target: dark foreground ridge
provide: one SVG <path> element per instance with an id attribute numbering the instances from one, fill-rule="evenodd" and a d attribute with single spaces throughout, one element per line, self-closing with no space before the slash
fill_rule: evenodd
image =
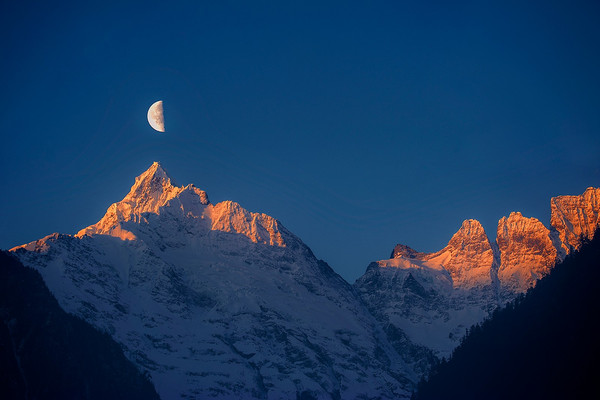
<path id="1" fill-rule="evenodd" d="M 24 266 L 13 256 L 0 250 L 0 399 L 159 399 L 151 382 L 126 359 L 117 343 L 107 334 L 101 333 L 82 320 L 63 311 L 49 291 L 38 272 Z"/>
<path id="2" fill-rule="evenodd" d="M 600 372 L 600 342 L 598 338 L 598 313 L 600 302 L 600 230 L 594 239 L 584 244 L 579 252 L 571 255 L 562 263 L 556 266 L 548 276 L 538 282 L 537 286 L 501 310 L 494 312 L 491 318 L 473 327 L 447 363 L 443 362 L 433 369 L 428 382 L 422 382 L 413 398 L 417 400 L 440 399 L 535 399 L 600 398 L 600 386 L 596 383 Z"/>

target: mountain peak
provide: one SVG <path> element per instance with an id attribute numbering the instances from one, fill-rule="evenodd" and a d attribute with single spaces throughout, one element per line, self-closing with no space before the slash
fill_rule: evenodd
<path id="1" fill-rule="evenodd" d="M 596 231 L 600 226 L 600 188 L 589 187 L 583 194 L 576 196 L 559 196 L 551 198 L 551 225 L 559 232 L 559 236 L 564 250 L 568 253 L 581 247 L 581 238 L 591 239 Z"/>
<path id="2" fill-rule="evenodd" d="M 135 178 L 135 182 L 130 191 L 120 203 L 126 203 L 131 207 L 131 211 L 138 214 L 146 212 L 158 213 L 158 209 L 181 192 L 183 188 L 178 187 L 158 161 L 154 162 L 150 167 L 139 176 Z"/>
<path id="3" fill-rule="evenodd" d="M 137 237 L 130 231 L 121 227 L 122 223 L 130 221 L 139 222 L 142 218 L 142 214 L 146 213 L 159 214 L 160 208 L 165 206 L 172 200 L 184 193 L 186 199 L 185 204 L 181 204 L 182 209 L 199 208 L 195 205 L 204 206 L 210 203 L 205 192 L 190 185 L 179 188 L 159 162 L 153 162 L 149 168 L 137 177 L 128 194 L 120 201 L 111 205 L 102 219 L 97 223 L 78 232 L 76 236 L 82 236 L 88 234 L 107 234 L 129 240 Z"/>
<path id="4" fill-rule="evenodd" d="M 499 220 L 497 231 L 497 244 L 501 257 L 501 261 L 498 273 L 498 277 L 503 288 L 507 289 L 512 292 L 524 292 L 538 280 L 549 272 L 559 256 L 550 231 L 536 218 L 525 217 L 519 212 L 512 212 L 508 218 L 504 217 Z"/>
<path id="5" fill-rule="evenodd" d="M 182 234 L 182 226 L 186 226 L 185 232 L 201 236 L 209 231 L 216 231 L 232 233 L 244 236 L 252 242 L 266 244 L 273 246 L 285 247 L 289 240 L 296 240 L 294 236 L 283 228 L 276 219 L 265 214 L 249 212 L 235 202 L 225 201 L 214 205 L 209 202 L 207 193 L 191 184 L 184 186 L 176 186 L 166 171 L 158 162 L 154 162 L 147 170 L 137 177 L 128 194 L 120 201 L 111 205 L 102 219 L 95 224 L 83 229 L 77 233 L 77 237 L 88 235 L 108 235 L 127 240 L 153 237 L 164 244 L 167 226 L 173 226 L 177 228 L 169 238 L 170 242 L 187 243 L 189 238 Z M 155 223 L 157 216 L 161 221 L 158 225 L 160 233 L 155 236 L 156 230 L 149 234 L 145 227 Z"/>
<path id="6" fill-rule="evenodd" d="M 396 245 L 391 255 L 391 259 L 403 259 L 420 266 L 419 261 L 425 261 L 430 268 L 435 265 L 446 270 L 452 278 L 452 283 L 455 288 L 470 289 L 476 287 L 484 287 L 492 284 L 490 270 L 495 264 L 494 253 L 491 244 L 483 227 L 479 221 L 474 219 L 468 219 L 463 221 L 459 229 L 444 248 L 434 253 L 423 253 L 401 244 Z M 389 262 L 382 260 L 380 265 L 401 265 L 396 262 Z"/>
<path id="7" fill-rule="evenodd" d="M 529 224 L 536 224 L 540 221 L 535 218 L 524 217 L 521 212 L 511 212 L 508 217 L 504 216 L 499 220 L 499 226 L 503 226 L 503 229 L 508 229 L 508 225 L 516 225 L 521 226 Z"/>
<path id="8" fill-rule="evenodd" d="M 458 231 L 454 234 L 445 248 L 436 253 L 431 255 L 431 259 L 438 259 L 451 274 L 455 287 L 471 288 L 477 286 L 486 286 L 491 284 L 490 269 L 494 263 L 494 256 L 492 247 L 487 235 L 483 227 L 479 221 L 474 219 L 466 219 L 462 224 Z"/>
<path id="9" fill-rule="evenodd" d="M 139 176 L 135 178 L 135 182 L 128 195 L 138 195 L 146 193 L 149 190 L 154 190 L 162 187 L 163 189 L 176 186 L 175 182 L 171 178 L 159 162 L 154 162 L 151 166 Z"/>
<path id="10" fill-rule="evenodd" d="M 390 259 L 397 258 L 407 258 L 414 259 L 412 258 L 421 259 L 428 254 L 419 252 L 406 245 L 401 244 L 397 244 L 394 248 L 391 255 Z"/>
<path id="11" fill-rule="evenodd" d="M 467 249 L 470 250 L 484 250 L 481 246 L 483 245 L 486 251 L 489 246 L 489 240 L 485 232 L 483 227 L 479 221 L 474 219 L 466 219 L 462 224 L 458 231 L 454 234 L 447 245 L 446 249 L 453 249 L 453 253 Z"/>
<path id="12" fill-rule="evenodd" d="M 454 236 L 461 235 L 459 236 L 473 237 L 479 240 L 483 235 L 487 240 L 487 237 L 483 228 L 483 227 L 479 221 L 475 219 L 467 219 L 463 221 L 463 222 L 460 228 Z"/>
<path id="13" fill-rule="evenodd" d="M 136 178 L 136 180 L 143 177 L 150 176 L 155 176 L 164 178 L 169 179 L 171 179 L 167 172 L 161 164 L 160 162 L 156 161 L 151 164 L 149 168 Z"/>

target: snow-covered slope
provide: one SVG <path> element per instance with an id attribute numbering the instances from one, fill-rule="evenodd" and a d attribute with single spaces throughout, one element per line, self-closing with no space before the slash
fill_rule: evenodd
<path id="1" fill-rule="evenodd" d="M 150 374 L 162 399 L 199 398 L 406 398 L 414 384 L 438 356 L 448 356 L 469 326 L 482 320 L 492 310 L 531 286 L 568 252 L 578 248 L 583 237 L 590 237 L 600 224 L 600 189 L 589 188 L 583 195 L 552 198 L 552 229 L 546 229 L 540 221 L 514 213 L 499 220 L 497 242 L 491 243 L 478 220 L 466 220 L 444 248 L 434 253 L 421 253 L 401 244 L 395 247 L 391 259 L 374 262 L 352 288 L 325 263 L 316 259 L 308 247 L 275 219 L 264 214 L 250 212 L 230 200 L 213 205 L 205 192 L 192 185 L 177 186 L 157 162 L 137 178 L 126 198 L 110 206 L 101 220 L 73 235 L 54 234 L 11 250 L 27 265 L 38 269 L 63 308 L 110 333 L 123 347 L 129 358 Z"/>
<path id="2" fill-rule="evenodd" d="M 580 196 L 559 196 L 551 200 L 552 230 L 548 229 L 538 219 L 525 217 L 516 211 L 498 222 L 496 243 L 491 243 L 477 220 L 466 220 L 444 249 L 434 253 L 423 253 L 400 244 L 394 248 L 391 259 L 370 263 L 364 275 L 353 284 L 370 310 L 384 327 L 392 344 L 401 352 L 407 349 L 420 356 L 421 364 L 426 369 L 427 350 L 438 356 L 448 356 L 469 326 L 482 320 L 492 310 L 524 292 L 543 276 L 570 251 L 579 248 L 582 238 L 591 238 L 600 225 L 600 189 L 589 188 Z"/>
<path id="3" fill-rule="evenodd" d="M 114 236 L 123 239 L 133 240 L 137 238 L 136 233 L 140 233 L 140 225 L 148 225 L 148 216 L 161 214 L 162 209 L 168 214 L 167 218 L 189 220 L 194 221 L 194 225 L 204 231 L 216 231 L 236 233 L 246 236 L 251 242 L 281 246 L 285 244 L 276 219 L 264 214 L 248 212 L 235 202 L 226 201 L 213 205 L 209 202 L 208 197 L 205 192 L 197 188 L 192 184 L 182 187 L 174 186 L 170 178 L 158 162 L 154 162 L 149 169 L 137 178 L 130 191 L 123 200 L 110 206 L 105 215 L 99 222 L 84 229 L 77 233 L 77 237 L 97 234 Z"/>
<path id="4" fill-rule="evenodd" d="M 54 234 L 11 250 L 26 264 L 39 270 L 62 307 L 110 333 L 124 348 L 130 359 L 150 373 L 162 399 L 199 398 L 338 398 L 401 398 L 407 396 L 417 377 L 412 368 L 390 345 L 383 331 L 358 298 L 353 289 L 326 264 L 316 259 L 310 249 L 272 217 L 247 211 L 234 202 L 210 203 L 206 193 L 192 185 L 176 186 L 158 162 L 137 178 L 131 190 L 123 200 L 110 206 L 105 216 L 97 223 L 73 235 Z"/>
<path id="5" fill-rule="evenodd" d="M 491 270 L 497 269 L 493 249 L 480 223 L 475 220 L 466 220 L 445 248 L 435 253 L 419 253 L 406 246 L 398 245 L 393 252 L 394 258 L 371 263 L 366 272 L 354 285 L 371 311 L 387 330 L 396 333 L 388 338 L 402 352 L 407 348 L 414 352 L 418 350 L 421 372 L 425 372 L 432 354 L 439 356 L 448 356 L 468 327 L 475 321 L 482 320 L 496 303 L 496 280 L 492 279 Z M 398 330 L 406 335 L 401 341 L 397 340 Z"/>
<path id="6" fill-rule="evenodd" d="M 489 240 L 480 222 L 476 220 L 470 219 L 464 221 L 461 227 L 451 239 L 446 247 L 438 252 L 427 256 L 426 259 L 439 265 L 444 267 L 450 274 L 454 287 L 463 289 L 484 288 L 488 287 L 492 285 L 492 276 L 489 270 L 496 268 L 494 260 L 494 253 Z"/>

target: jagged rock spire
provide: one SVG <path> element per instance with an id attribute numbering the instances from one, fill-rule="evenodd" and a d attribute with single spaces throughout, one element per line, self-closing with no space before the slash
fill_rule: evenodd
<path id="1" fill-rule="evenodd" d="M 137 177 L 128 194 L 119 202 L 112 204 L 100 221 L 78 232 L 76 236 L 94 235 L 98 234 L 115 236 L 125 240 L 132 240 L 138 238 L 138 233 L 144 224 L 151 215 L 161 215 L 162 211 L 170 212 L 170 218 L 178 218 L 182 224 L 190 224 L 192 230 L 199 234 L 203 234 L 210 230 L 229 232 L 244 235 L 253 242 L 279 246 L 286 246 L 282 228 L 276 219 L 265 214 L 249 212 L 235 202 L 225 201 L 214 205 L 210 203 L 205 192 L 190 184 L 186 186 L 177 186 L 160 163 L 154 162 L 147 170 Z M 185 237 L 180 237 L 181 241 L 185 243 Z M 170 237 L 170 240 L 177 240 L 177 237 Z M 288 238 L 294 236 L 287 232 Z"/>
<path id="2" fill-rule="evenodd" d="M 600 188 L 596 188 L 590 187 L 582 194 L 578 196 L 559 196 L 551 199 L 551 225 L 557 230 L 564 249 L 567 253 L 580 248 L 582 238 L 591 239 L 596 231 L 600 226 Z"/>
<path id="3" fill-rule="evenodd" d="M 557 248 L 553 242 L 550 230 L 543 225 L 538 219 L 525 217 L 519 212 L 512 212 L 508 217 L 504 217 L 499 221 L 497 231 L 497 242 L 501 259 L 498 275 L 500 283 L 503 288 L 515 293 L 524 292 L 539 279 L 548 273 L 557 260 L 558 254 Z"/>

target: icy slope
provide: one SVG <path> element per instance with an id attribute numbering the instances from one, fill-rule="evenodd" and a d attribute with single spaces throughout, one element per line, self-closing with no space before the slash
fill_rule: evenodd
<path id="1" fill-rule="evenodd" d="M 25 264 L 38 269 L 64 309 L 109 332 L 123 346 L 129 358 L 150 374 L 162 399 L 197 398 L 293 398 L 310 395 L 314 398 L 404 398 L 418 377 L 391 346 L 377 323 L 362 304 L 351 287 L 326 264 L 316 259 L 310 249 L 272 217 L 247 211 L 233 201 L 212 205 L 204 192 L 191 185 L 176 187 L 161 166 L 155 163 L 137 179 L 128 195 L 121 201 L 112 205 L 98 223 L 82 230 L 75 236 L 55 234 L 12 250 Z"/>
<path id="2" fill-rule="evenodd" d="M 489 271 L 495 267 L 494 251 L 480 223 L 474 220 L 466 220 L 445 248 L 435 253 L 419 253 L 403 245 L 396 246 L 393 259 L 377 261 L 369 266 L 365 274 L 355 282 L 355 286 L 370 310 L 384 327 L 394 326 L 393 332 L 402 331 L 407 336 L 401 341 L 389 338 L 399 351 L 405 347 L 418 349 L 424 355 L 423 348 L 428 349 L 437 356 L 448 356 L 472 322 L 484 318 L 496 302 L 494 284 Z M 421 357 L 423 373 L 427 368 L 426 357 Z"/>

